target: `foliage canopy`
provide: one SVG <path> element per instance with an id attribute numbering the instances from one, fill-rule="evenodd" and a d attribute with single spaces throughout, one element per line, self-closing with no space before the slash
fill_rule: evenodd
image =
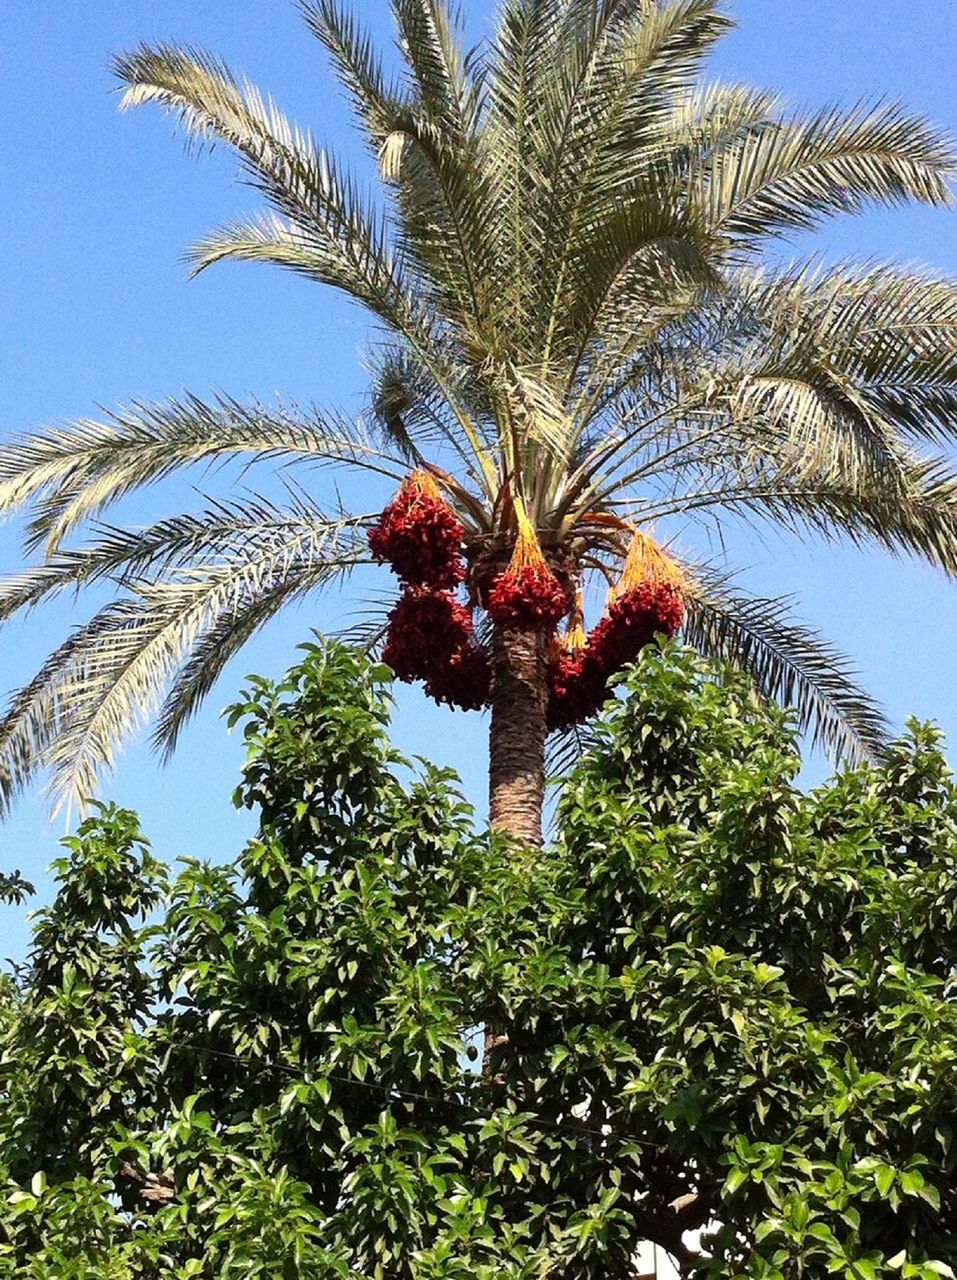
<path id="1" fill-rule="evenodd" d="M 636 1241 L 659 1240 L 690 1276 L 750 1278 L 947 1276 L 957 1259 L 954 1120 L 957 1025 L 951 980 L 957 946 L 957 794 L 933 729 L 914 725 L 882 765 L 847 771 L 809 796 L 794 788 L 798 762 L 790 717 L 757 701 L 746 679 L 674 645 L 643 657 L 562 787 L 551 845 L 535 851 L 480 834 L 448 771 L 404 762 L 389 745 L 387 673 L 344 647 L 311 645 L 282 685 L 254 679 L 231 717 L 244 723 L 249 757 L 235 801 L 261 813 L 261 830 L 232 867 L 187 860 L 170 880 L 127 811 L 102 806 L 66 844 L 54 903 L 37 914 L 29 963 L 3 981 L 0 1007 L 0 1275 L 37 1280 L 255 1277 L 450 1280 L 626 1279 Z M 476 1061 L 486 1030 L 489 1060 Z"/>

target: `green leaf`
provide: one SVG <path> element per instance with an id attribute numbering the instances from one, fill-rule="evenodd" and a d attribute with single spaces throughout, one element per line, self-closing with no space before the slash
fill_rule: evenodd
<path id="1" fill-rule="evenodd" d="M 744 1184 L 748 1179 L 748 1175 L 747 1171 L 740 1169 L 732 1169 L 726 1179 L 723 1190 L 723 1196 L 727 1198 L 732 1197 Z"/>
<path id="2" fill-rule="evenodd" d="M 936 1211 L 940 1213 L 941 1205 L 941 1200 L 940 1193 L 936 1187 L 930 1184 L 925 1184 L 919 1191 L 920 1197 Z"/>

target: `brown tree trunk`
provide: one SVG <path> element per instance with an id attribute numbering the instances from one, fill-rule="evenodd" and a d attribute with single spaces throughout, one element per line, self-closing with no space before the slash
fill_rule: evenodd
<path id="1" fill-rule="evenodd" d="M 490 819 L 492 827 L 531 845 L 542 844 L 542 812 L 544 796 L 547 697 L 546 660 L 546 639 L 541 631 L 496 628 L 493 646 L 492 703 L 490 734 Z"/>

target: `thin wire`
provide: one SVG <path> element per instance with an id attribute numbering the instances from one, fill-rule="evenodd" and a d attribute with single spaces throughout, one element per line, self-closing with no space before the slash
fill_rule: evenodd
<path id="1" fill-rule="evenodd" d="M 322 1078 L 342 1084 L 366 1089 L 400 1099 L 452 1106 L 487 1119 L 496 1119 L 501 1112 L 482 1108 L 454 1098 L 439 1097 L 335 1073 L 325 1073 Z M 540 1127 L 570 1134 L 577 1137 L 590 1136 L 609 1142 L 627 1143 L 658 1150 L 661 1144 L 623 1134 L 605 1133 L 589 1126 L 551 1120 L 533 1114 L 529 1122 Z M 236 1062 L 248 1068 L 256 1066 L 266 1067 L 301 1078 L 302 1073 L 294 1065 L 263 1058 L 253 1063 L 238 1055 L 210 1048 L 195 1041 L 183 1040 L 179 1042 L 209 1055 Z"/>

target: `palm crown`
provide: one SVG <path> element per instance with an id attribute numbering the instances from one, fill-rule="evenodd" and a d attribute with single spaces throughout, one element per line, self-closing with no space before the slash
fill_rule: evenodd
<path id="1" fill-rule="evenodd" d="M 475 661 L 468 702 L 493 701 L 493 759 L 514 783 L 516 715 L 536 756 L 547 718 L 548 648 L 557 615 L 572 612 L 565 655 L 580 653 L 574 593 L 592 576 L 615 582 L 631 548 L 631 584 L 663 582 L 679 596 L 688 641 L 750 669 L 765 692 L 797 703 L 805 722 L 833 752 L 854 754 L 879 745 L 883 720 L 831 647 L 787 618 L 783 601 L 746 599 L 716 567 L 664 552 L 644 536 L 655 523 L 736 518 L 885 545 L 957 572 L 957 483 L 943 454 L 957 426 L 957 286 L 891 265 L 772 265 L 782 239 L 872 202 L 946 204 L 954 151 L 937 129 L 895 105 L 792 116 L 769 94 L 738 85 L 704 83 L 703 63 L 730 23 L 716 0 L 503 0 L 492 40 L 469 52 L 443 0 L 392 0 L 405 67 L 394 84 L 355 21 L 333 0 L 300 0 L 305 21 L 329 52 L 380 168 L 387 212 L 368 206 L 357 185 L 273 104 L 216 60 L 189 48 L 145 47 L 116 60 L 127 106 L 153 102 L 177 114 L 192 137 L 229 143 L 269 210 L 212 234 L 193 251 L 197 271 L 228 258 L 277 264 L 347 293 L 381 324 L 369 410 L 362 420 L 199 398 L 138 406 L 13 442 L 0 458 L 0 506 L 33 508 L 28 543 L 43 561 L 5 582 L 4 615 L 70 586 L 110 579 L 118 597 L 66 640 L 13 701 L 0 733 L 8 795 L 46 764 L 59 791 L 87 794 L 116 745 L 146 711 L 159 708 L 156 741 L 168 750 L 230 655 L 288 600 L 328 584 L 371 556 L 367 537 L 382 515 L 326 513 L 300 489 L 289 501 L 211 502 L 206 510 L 130 531 L 95 523 L 91 540 L 76 549 L 67 540 L 119 498 L 182 467 L 229 455 L 319 461 L 413 482 L 451 536 L 444 581 L 406 581 L 403 599 L 461 611 L 449 591 L 465 575 L 470 605 L 492 612 L 485 631 L 456 611 L 462 653 Z M 489 597 L 518 553 L 561 588 L 564 603 L 544 620 L 496 615 Z"/>

